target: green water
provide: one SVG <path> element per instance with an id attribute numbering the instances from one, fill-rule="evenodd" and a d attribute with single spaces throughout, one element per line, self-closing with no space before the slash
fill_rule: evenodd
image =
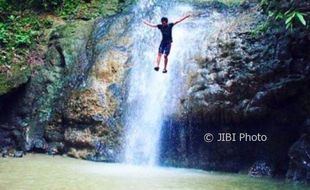
<path id="1" fill-rule="evenodd" d="M 114 164 L 99 163 L 80 160 L 58 156 L 54 157 L 43 155 L 32 154 L 20 159 L 14 158 L 0 158 L 0 190 L 156 190 L 223 190 L 274 190 L 297 189 L 299 190 L 310 189 L 304 186 L 299 186 L 291 184 L 287 184 L 282 181 L 278 181 L 252 178 L 245 175 L 240 175 L 226 174 L 206 172 L 199 170 L 164 168 L 155 168 L 137 167 Z"/>

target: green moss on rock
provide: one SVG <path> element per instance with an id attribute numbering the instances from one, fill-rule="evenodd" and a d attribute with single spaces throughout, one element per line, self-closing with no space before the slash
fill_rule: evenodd
<path id="1" fill-rule="evenodd" d="M 7 93 L 11 91 L 12 89 L 17 88 L 21 85 L 27 82 L 31 74 L 31 71 L 29 67 L 27 66 L 16 65 L 12 65 L 5 73 L 0 73 L 0 96 Z"/>

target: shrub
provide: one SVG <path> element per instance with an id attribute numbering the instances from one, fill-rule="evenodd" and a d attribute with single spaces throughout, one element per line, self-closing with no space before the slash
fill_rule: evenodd
<path id="1" fill-rule="evenodd" d="M 0 0 L 4 6 L 11 6 L 19 10 L 22 10 L 31 8 L 38 9 L 42 9 L 46 11 L 52 11 L 56 9 L 64 3 L 64 0 Z M 1 2 L 0 5 L 1 7 Z"/>
<path id="2" fill-rule="evenodd" d="M 310 3 L 306 1 L 298 0 L 260 0 L 260 4 L 264 11 L 274 20 L 283 22 L 286 26 L 286 28 L 292 31 L 294 28 L 298 28 L 303 27 L 309 29 L 309 25 L 307 19 L 309 19 L 310 13 L 309 14 L 310 8 Z"/>

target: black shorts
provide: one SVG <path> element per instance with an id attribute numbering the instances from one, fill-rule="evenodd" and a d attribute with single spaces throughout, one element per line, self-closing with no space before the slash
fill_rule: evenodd
<path id="1" fill-rule="evenodd" d="M 159 48 L 159 53 L 167 55 L 169 55 L 171 47 L 171 42 L 161 42 Z"/>

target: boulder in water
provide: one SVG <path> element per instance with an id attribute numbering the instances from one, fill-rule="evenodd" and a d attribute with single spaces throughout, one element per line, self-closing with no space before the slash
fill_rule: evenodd
<path id="1" fill-rule="evenodd" d="M 23 151 L 17 151 L 17 149 L 14 153 L 14 157 L 19 158 L 23 157 L 24 153 Z"/>
<path id="2" fill-rule="evenodd" d="M 273 171 L 272 167 L 268 162 L 264 161 L 258 161 L 254 163 L 251 167 L 248 174 L 249 175 L 253 177 L 260 177 L 267 176 L 271 176 L 273 175 Z"/>

